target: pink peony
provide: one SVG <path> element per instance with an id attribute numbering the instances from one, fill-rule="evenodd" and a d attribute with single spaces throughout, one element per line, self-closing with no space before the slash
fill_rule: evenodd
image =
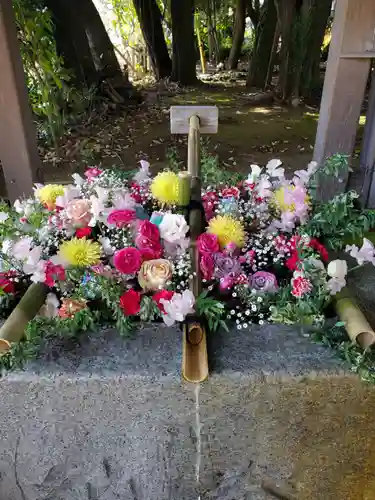
<path id="1" fill-rule="evenodd" d="M 134 210 L 128 209 L 116 209 L 118 210 L 113 210 L 109 215 L 106 221 L 110 224 L 115 224 L 117 228 L 122 228 L 125 226 L 130 224 L 136 220 L 136 213 Z"/>
<path id="2" fill-rule="evenodd" d="M 230 290 L 234 285 L 235 283 L 235 278 L 231 277 L 233 276 L 228 275 L 223 278 L 220 279 L 220 282 L 219 287 L 222 292 Z"/>
<path id="3" fill-rule="evenodd" d="M 91 167 L 86 170 L 84 175 L 85 175 L 89 182 L 92 182 L 93 179 L 98 176 L 104 171 L 96 167 Z"/>
<path id="4" fill-rule="evenodd" d="M 147 247 L 139 250 L 141 254 L 142 260 L 143 261 L 158 259 L 161 257 L 162 253 L 162 249 L 160 245 L 158 244 L 154 244 L 152 249 L 152 246 Z"/>
<path id="5" fill-rule="evenodd" d="M 303 297 L 307 293 L 311 292 L 312 288 L 312 284 L 309 279 L 305 278 L 301 276 L 297 276 L 297 277 L 292 278 L 291 282 L 292 288 L 292 292 L 291 292 L 293 296 L 299 298 Z"/>
<path id="6" fill-rule="evenodd" d="M 215 264 L 214 263 L 214 259 L 212 255 L 207 253 L 208 254 L 203 254 L 200 259 L 200 270 L 202 274 L 203 279 L 207 280 L 211 280 L 213 277 Z"/>
<path id="7" fill-rule="evenodd" d="M 212 254 L 217 252 L 221 249 L 220 248 L 217 236 L 213 234 L 209 233 L 203 233 L 198 237 L 197 241 L 197 245 L 198 251 L 202 254 L 209 253 L 207 254 Z"/>
<path id="8" fill-rule="evenodd" d="M 91 205 L 89 200 L 83 199 L 71 200 L 67 205 L 66 212 L 68 217 L 72 223 L 76 227 L 87 227 L 92 217 L 91 211 Z"/>
<path id="9" fill-rule="evenodd" d="M 134 274 L 139 271 L 142 261 L 142 257 L 140 252 L 137 248 L 129 247 L 120 250 L 115 253 L 113 261 L 115 267 L 120 273 L 125 274 Z"/>

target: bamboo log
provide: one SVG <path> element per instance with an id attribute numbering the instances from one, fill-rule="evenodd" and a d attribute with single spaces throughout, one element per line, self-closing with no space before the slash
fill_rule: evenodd
<path id="1" fill-rule="evenodd" d="M 203 382 L 208 376 L 208 364 L 206 334 L 204 326 L 195 320 L 195 322 L 184 324 L 182 373 L 184 378 L 188 381 L 196 383 Z M 199 128 L 199 118 L 196 116 L 192 116 L 189 121 L 188 152 L 188 171 L 191 177 L 191 202 L 198 205 L 201 201 L 200 161 L 199 146 L 200 133 Z M 192 273 L 192 277 L 190 281 L 190 287 L 196 298 L 201 292 L 202 285 L 199 264 L 199 256 L 196 245 L 196 240 L 203 230 L 202 215 L 200 208 L 193 206 L 190 212 L 189 220 L 191 244 L 190 251 Z"/>
<path id="2" fill-rule="evenodd" d="M 191 181 L 191 176 L 189 172 L 187 171 L 180 171 L 178 175 L 179 177 L 179 203 L 182 207 L 186 207 L 188 206 L 190 201 Z"/>
<path id="3" fill-rule="evenodd" d="M 335 303 L 335 308 L 338 315 L 339 319 L 345 323 L 345 328 L 350 339 L 364 349 L 371 347 L 375 344 L 375 332 L 370 325 L 355 300 L 350 294 L 347 288 L 338 294 Z"/>
<path id="4" fill-rule="evenodd" d="M 14 309 L 3 325 L 0 329 L 0 354 L 9 350 L 12 342 L 19 342 L 22 338 L 24 334 L 24 331 L 29 321 L 34 318 L 44 303 L 49 289 L 47 286 L 41 283 L 33 283 L 28 289 L 18 304 Z"/>

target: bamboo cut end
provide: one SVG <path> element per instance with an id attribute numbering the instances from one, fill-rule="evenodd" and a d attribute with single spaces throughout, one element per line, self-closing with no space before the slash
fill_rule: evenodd
<path id="1" fill-rule="evenodd" d="M 184 325 L 183 336 L 183 351 L 182 374 L 183 378 L 188 382 L 197 383 L 202 382 L 208 378 L 208 369 L 207 346 L 205 329 L 198 323 L 194 323 L 189 325 Z"/>
<path id="2" fill-rule="evenodd" d="M 0 339 L 0 357 L 3 353 L 4 354 L 10 350 L 11 346 L 10 342 L 4 339 Z"/>

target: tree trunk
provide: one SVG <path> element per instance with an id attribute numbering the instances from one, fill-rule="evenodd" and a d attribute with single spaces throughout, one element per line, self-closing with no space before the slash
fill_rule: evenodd
<path id="1" fill-rule="evenodd" d="M 320 87 L 320 71 L 321 49 L 325 34 L 327 24 L 331 11 L 332 0 L 316 0 L 314 10 L 311 15 L 311 19 L 308 36 L 308 50 L 302 66 L 301 81 L 301 94 L 305 97 L 309 97 L 314 90 Z"/>
<path id="2" fill-rule="evenodd" d="M 236 5 L 235 19 L 234 28 L 233 40 L 228 62 L 229 68 L 233 70 L 237 68 L 238 62 L 240 55 L 244 39 L 245 28 L 246 22 L 246 0 L 237 0 Z"/>
<path id="3" fill-rule="evenodd" d="M 257 28 L 260 18 L 261 9 L 259 0 L 246 0 L 247 2 L 247 11 L 254 28 L 255 29 Z"/>
<path id="4" fill-rule="evenodd" d="M 291 84 L 291 74 L 293 66 L 293 57 L 292 53 L 295 47 L 293 47 L 293 39 L 295 35 L 296 24 L 294 23 L 296 14 L 296 0 L 275 0 L 276 9 L 281 32 L 281 40 L 279 72 L 279 77 L 278 86 L 283 99 L 287 99 L 290 95 L 292 91 Z"/>
<path id="5" fill-rule="evenodd" d="M 101 17 L 92 0 L 76 0 L 77 12 L 81 23 L 83 23 L 92 53 L 95 65 L 97 70 L 103 78 L 111 78 L 123 75 L 111 41 L 103 23 Z"/>
<path id="6" fill-rule="evenodd" d="M 46 0 L 45 5 L 51 11 L 55 29 L 55 37 L 57 52 L 63 58 L 64 66 L 72 72 L 74 80 L 74 84 L 79 88 L 85 86 L 89 87 L 93 85 L 97 85 L 99 78 L 94 63 L 86 34 L 84 28 L 80 19 L 76 12 L 76 0 Z"/>
<path id="7" fill-rule="evenodd" d="M 200 20 L 198 14 L 198 12 L 196 12 L 195 19 L 195 28 L 197 39 L 200 58 L 201 64 L 201 70 L 204 75 L 206 72 L 206 61 L 204 49 L 201 37 L 200 30 Z"/>
<path id="8" fill-rule="evenodd" d="M 249 64 L 249 68 L 247 80 L 247 86 L 252 87 L 265 88 L 269 82 L 272 75 L 273 61 L 278 38 L 277 17 L 276 7 L 273 0 L 265 0 L 261 12 L 260 17 L 256 31 L 255 46 Z"/>
<path id="9" fill-rule="evenodd" d="M 194 32 L 194 0 L 171 0 L 172 35 L 173 43 L 172 41 L 173 50 L 171 79 L 184 85 L 190 85 L 195 84 L 197 80 L 196 73 L 196 52 Z"/>
<path id="10" fill-rule="evenodd" d="M 157 80 L 170 76 L 172 68 L 172 63 L 168 52 L 161 21 L 161 13 L 156 1 L 157 0 L 133 0 L 134 5 L 141 28 L 142 32 L 150 57 L 154 73 Z"/>

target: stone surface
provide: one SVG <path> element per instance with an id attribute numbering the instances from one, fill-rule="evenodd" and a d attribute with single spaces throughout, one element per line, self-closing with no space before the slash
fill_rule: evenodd
<path id="1" fill-rule="evenodd" d="M 0 499 L 13 500 L 197 500 L 200 493 L 202 500 L 272 500 L 260 489 L 261 479 L 289 480 L 301 500 L 347 500 L 372 499 L 375 485 L 374 467 L 375 463 L 375 394 L 373 388 L 363 384 L 344 367 L 328 350 L 313 344 L 297 330 L 284 327 L 255 328 L 248 332 L 220 333 L 210 339 L 211 378 L 201 386 L 197 401 L 197 388 L 180 381 L 181 335 L 179 331 L 158 326 L 140 331 L 125 343 L 112 332 L 93 333 L 89 340 L 61 355 L 62 345 L 53 345 L 42 359 L 29 365 L 25 372 L 11 374 L 2 380 L 0 398 Z M 201 427 L 200 492 L 196 485 L 197 441 L 197 402 Z"/>

